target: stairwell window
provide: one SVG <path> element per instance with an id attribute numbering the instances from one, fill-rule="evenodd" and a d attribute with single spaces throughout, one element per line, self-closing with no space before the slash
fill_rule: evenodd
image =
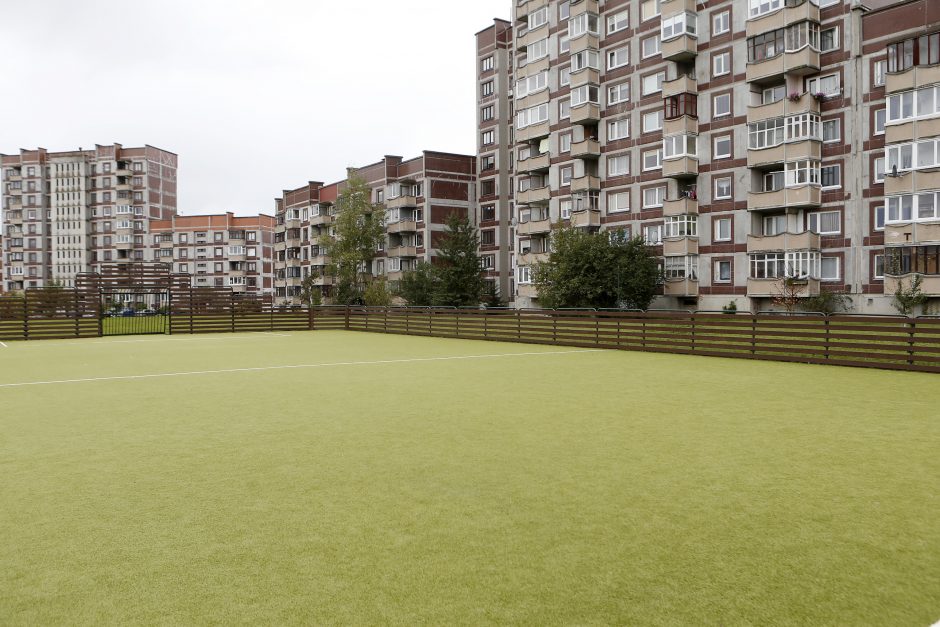
<path id="1" fill-rule="evenodd" d="M 823 235 L 835 235 L 841 233 L 841 215 L 839 211 L 820 211 L 807 214 L 807 230 Z"/>
<path id="2" fill-rule="evenodd" d="M 820 184 L 823 189 L 836 189 L 841 188 L 841 165 L 836 165 L 822 166 L 820 169 Z"/>
<path id="3" fill-rule="evenodd" d="M 717 36 L 730 31 L 730 13 L 727 11 L 722 11 L 712 15 L 712 37 Z"/>
<path id="4" fill-rule="evenodd" d="M 713 77 L 720 77 L 731 73 L 731 53 L 727 51 L 723 52 L 712 55 L 713 73 Z"/>

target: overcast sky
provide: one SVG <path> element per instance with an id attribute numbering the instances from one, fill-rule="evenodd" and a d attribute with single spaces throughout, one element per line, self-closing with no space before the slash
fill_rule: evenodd
<path id="1" fill-rule="evenodd" d="M 273 200 L 283 189 L 299 187 L 309 180 L 336 181 L 344 176 L 346 166 L 370 164 L 387 154 L 414 157 L 423 149 L 470 153 L 475 150 L 475 33 L 491 24 L 494 17 L 509 19 L 512 0 L 362 0 L 358 2 L 311 0 L 160 0 L 153 2 L 97 0 L 0 0 L 0 39 L 4 52 L 0 106 L 0 153 L 17 153 L 20 148 L 43 147 L 53 152 L 116 142 L 129 146 L 150 144 L 179 154 L 179 208 L 181 215 L 208 212 L 273 213 Z"/>

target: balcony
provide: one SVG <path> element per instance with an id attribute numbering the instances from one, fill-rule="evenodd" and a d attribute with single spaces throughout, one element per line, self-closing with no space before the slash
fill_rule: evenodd
<path id="1" fill-rule="evenodd" d="M 392 247 L 387 250 L 387 257 L 417 257 L 417 247 L 413 246 L 398 246 L 396 247 Z"/>
<path id="2" fill-rule="evenodd" d="M 884 227 L 885 245 L 902 245 L 907 244 L 940 243 L 940 223 L 918 223 L 899 224 L 889 224 Z"/>
<path id="3" fill-rule="evenodd" d="M 940 65 L 916 65 L 901 72 L 894 72 L 886 74 L 886 91 L 890 93 L 913 90 L 940 82 Z"/>
<path id="4" fill-rule="evenodd" d="M 570 18 L 574 18 L 585 13 L 592 13 L 596 14 L 599 13 L 598 4 L 598 0 L 583 0 L 580 2 L 572 2 L 570 8 Z"/>
<path id="5" fill-rule="evenodd" d="M 687 115 L 682 115 L 672 119 L 665 119 L 663 123 L 663 136 L 678 135 L 697 135 L 699 129 L 698 118 Z"/>
<path id="6" fill-rule="evenodd" d="M 530 125 L 516 132 L 516 139 L 521 142 L 525 141 L 529 141 L 546 137 L 550 134 L 550 123 L 547 121 L 542 123 Z"/>
<path id="7" fill-rule="evenodd" d="M 805 185 L 797 187 L 785 187 L 778 190 L 762 192 L 748 192 L 748 211 L 754 211 L 775 210 L 780 209 L 818 207 L 821 203 L 821 191 L 819 186 L 813 185 Z"/>
<path id="8" fill-rule="evenodd" d="M 767 83 L 781 81 L 788 74 L 801 76 L 818 72 L 820 68 L 819 52 L 806 46 L 799 50 L 791 52 L 784 52 L 770 58 L 754 62 L 748 62 L 746 69 L 746 82 Z"/>
<path id="9" fill-rule="evenodd" d="M 781 278 L 764 279 L 748 278 L 747 285 L 747 297 L 776 297 L 781 296 L 783 292 L 785 279 Z M 799 279 L 794 285 L 795 296 L 801 297 L 818 296 L 820 293 L 820 281 L 817 279 Z"/>
<path id="10" fill-rule="evenodd" d="M 793 2 L 786 2 L 784 7 L 776 11 L 754 18 L 747 20 L 746 25 L 746 34 L 748 38 L 761 34 L 783 28 L 791 24 L 808 20 L 818 23 L 820 19 L 820 11 L 818 6 L 812 2 L 807 0 L 792 7 Z"/>
<path id="11" fill-rule="evenodd" d="M 781 252 L 797 250 L 820 250 L 820 235 L 810 231 L 800 233 L 783 233 L 771 236 L 753 235 L 748 235 L 747 244 L 747 253 L 770 252 Z"/>
<path id="12" fill-rule="evenodd" d="M 311 266 L 320 267 L 325 267 L 328 263 L 328 256 L 320 254 L 312 256 L 309 261 Z"/>
<path id="13" fill-rule="evenodd" d="M 582 124 L 592 122 L 596 122 L 600 120 L 600 109 L 599 105 L 592 103 L 589 103 L 573 107 L 570 112 L 570 122 L 573 124 Z"/>
<path id="14" fill-rule="evenodd" d="M 398 208 L 415 207 L 417 206 L 417 197 L 413 195 L 403 195 L 396 198 L 388 199 L 386 202 L 386 207 L 390 209 Z"/>
<path id="15" fill-rule="evenodd" d="M 537 263 L 548 262 L 551 253 L 545 252 L 527 252 L 519 255 L 517 263 L 524 266 L 533 265 Z"/>
<path id="16" fill-rule="evenodd" d="M 386 229 L 387 233 L 391 233 L 412 232 L 417 231 L 417 223 L 413 220 L 401 220 L 397 222 L 387 224 Z"/>
<path id="17" fill-rule="evenodd" d="M 679 95 L 684 93 L 693 94 L 698 94 L 697 82 L 694 75 L 687 75 L 683 74 L 677 78 L 670 80 L 664 81 L 662 85 L 662 94 L 663 98 L 667 98 Z"/>
<path id="18" fill-rule="evenodd" d="M 588 68 L 572 73 L 570 76 L 570 84 L 571 90 L 584 85 L 600 85 L 600 74 L 598 70 Z"/>
<path id="19" fill-rule="evenodd" d="M 572 143 L 570 153 L 572 158 L 591 159 L 596 159 L 600 157 L 601 151 L 599 141 L 592 139 L 586 139 L 581 141 Z"/>
<path id="20" fill-rule="evenodd" d="M 572 55 L 585 50 L 598 50 L 600 47 L 600 41 L 599 36 L 590 33 L 586 33 L 570 40 L 570 52 Z"/>
<path id="21" fill-rule="evenodd" d="M 903 123 L 890 125 L 886 126 L 885 143 L 890 144 L 912 141 L 926 137 L 934 137 L 940 134 L 940 118 L 929 118 L 925 119 L 909 120 Z"/>
<path id="22" fill-rule="evenodd" d="M 571 178 L 570 189 L 572 193 L 577 192 L 595 190 L 600 190 L 600 181 L 599 177 L 591 175 L 585 175 L 583 176 Z"/>
<path id="23" fill-rule="evenodd" d="M 601 226 L 600 214 L 599 210 L 589 209 L 591 210 L 582 210 L 572 211 L 570 214 L 570 226 L 578 228 L 595 228 Z"/>
<path id="24" fill-rule="evenodd" d="M 940 189 L 940 169 L 932 169 L 899 173 L 898 177 L 890 176 L 886 176 L 884 183 L 885 187 L 884 192 L 885 196 Z"/>
<path id="25" fill-rule="evenodd" d="M 807 93 L 803 93 L 796 101 L 785 98 L 775 102 L 758 105 L 748 105 L 748 123 L 754 123 L 800 113 L 820 113 L 820 103 L 818 99 Z"/>
<path id="26" fill-rule="evenodd" d="M 536 286 L 532 284 L 521 284 L 517 286 L 517 295 L 521 297 L 536 299 L 538 298 L 538 294 Z"/>
<path id="27" fill-rule="evenodd" d="M 549 27 L 547 23 L 541 26 L 531 30 L 526 30 L 524 34 L 516 37 L 516 46 L 520 49 L 528 46 L 548 36 Z"/>
<path id="28" fill-rule="evenodd" d="M 690 215 L 698 215 L 699 212 L 697 199 L 684 198 L 672 200 L 665 200 L 663 206 L 663 216 Z"/>
<path id="29" fill-rule="evenodd" d="M 663 256 L 686 256 L 699 254 L 699 242 L 697 237 L 692 237 L 685 236 L 674 238 L 664 238 L 662 243 L 663 247 Z"/>
<path id="30" fill-rule="evenodd" d="M 548 170 L 550 166 L 550 153 L 547 152 L 537 156 L 531 156 L 524 160 L 518 161 L 517 172 L 522 173 Z"/>
<path id="31" fill-rule="evenodd" d="M 668 296 L 687 297 L 699 296 L 699 285 L 697 280 L 688 278 L 683 279 L 668 279 L 663 283 L 664 295 Z"/>
<path id="32" fill-rule="evenodd" d="M 768 148 L 754 149 L 748 148 L 748 167 L 756 167 L 782 164 L 787 161 L 810 160 L 819 161 L 821 157 L 821 140 L 803 140 L 801 141 L 789 142 Z"/>
<path id="33" fill-rule="evenodd" d="M 913 279 L 913 275 L 904 275 L 900 276 L 886 276 L 884 280 L 884 294 L 894 294 L 897 290 L 898 286 L 902 283 L 905 288 L 909 287 Z M 920 275 L 922 278 L 921 291 L 928 296 L 940 296 L 940 276 L 934 275 Z"/>
<path id="34" fill-rule="evenodd" d="M 309 220 L 310 225 L 327 225 L 333 223 L 333 216 L 326 214 L 322 214 L 315 216 L 311 216 Z"/>
<path id="35" fill-rule="evenodd" d="M 551 195 L 551 191 L 550 186 L 546 185 L 538 188 L 531 188 L 525 191 L 516 192 L 516 203 L 520 205 L 529 204 L 544 204 L 549 202 Z"/>
<path id="36" fill-rule="evenodd" d="M 546 233 L 550 233 L 552 226 L 551 221 L 548 217 L 538 220 L 530 220 L 526 222 L 520 222 L 516 229 L 518 235 L 532 235 Z"/>
<path id="37" fill-rule="evenodd" d="M 533 75 L 550 69 L 550 61 L 549 56 L 546 56 L 528 63 L 524 67 L 519 69 L 524 69 L 527 75 Z"/>
<path id="38" fill-rule="evenodd" d="M 663 60 L 683 62 L 689 61 L 696 58 L 698 42 L 696 37 L 688 34 L 683 34 L 679 36 L 671 38 L 661 43 L 661 53 Z"/>
<path id="39" fill-rule="evenodd" d="M 697 158 L 686 156 L 675 158 L 662 161 L 662 176 L 665 178 L 675 178 L 680 179 L 696 177 L 698 175 L 699 163 Z"/>

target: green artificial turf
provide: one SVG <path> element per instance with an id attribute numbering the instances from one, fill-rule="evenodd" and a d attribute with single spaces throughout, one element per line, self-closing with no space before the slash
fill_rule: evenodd
<path id="1" fill-rule="evenodd" d="M 574 349 L 322 331 L 274 335 L 181 336 L 10 343 L 0 350 L 0 384 L 341 362 L 345 365 L 0 387 L 0 624 L 395 623 L 928 625 L 940 619 L 940 383 L 938 375 L 613 351 L 558 353 Z M 396 360 L 518 353 L 539 354 L 392 363 Z"/>

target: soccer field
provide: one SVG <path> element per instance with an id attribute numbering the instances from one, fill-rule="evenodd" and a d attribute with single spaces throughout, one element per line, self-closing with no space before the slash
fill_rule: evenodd
<path id="1" fill-rule="evenodd" d="M 937 375 L 779 363 L 317 330 L 297 333 L 135 337 L 7 343 L 0 356 L 0 624 L 260 623 L 549 624 L 827 624 L 928 625 L 940 619 L 940 381 Z"/>

